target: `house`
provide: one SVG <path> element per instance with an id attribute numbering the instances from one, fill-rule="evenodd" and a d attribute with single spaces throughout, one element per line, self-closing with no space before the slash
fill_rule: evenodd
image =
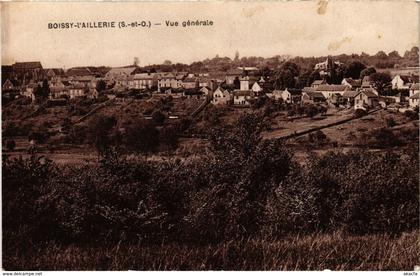
<path id="1" fill-rule="evenodd" d="M 95 73 L 91 71 L 92 70 L 88 67 L 72 67 L 74 68 L 69 68 L 65 73 L 65 75 L 69 77 L 82 76 L 91 76 L 95 75 Z"/>
<path id="2" fill-rule="evenodd" d="M 206 76 L 200 76 L 199 75 L 198 80 L 199 87 L 210 87 L 210 79 Z"/>
<path id="3" fill-rule="evenodd" d="M 37 61 L 34 62 L 17 62 L 12 65 L 12 70 L 13 74 L 17 79 L 21 80 L 23 85 L 29 83 L 31 79 L 32 80 L 36 82 L 38 81 L 42 81 L 45 77 L 45 73 L 43 68 L 41 64 L 41 62 Z"/>
<path id="4" fill-rule="evenodd" d="M 193 89 L 199 87 L 199 85 L 198 78 L 194 77 L 187 77 L 182 80 L 182 87 L 184 87 L 186 89 Z"/>
<path id="5" fill-rule="evenodd" d="M 150 90 L 158 86 L 158 79 L 156 74 L 150 73 L 140 73 L 132 76 L 129 82 L 129 88 L 139 89 L 143 90 L 146 89 L 150 89 Z"/>
<path id="6" fill-rule="evenodd" d="M 254 82 L 251 88 L 251 89 L 254 93 L 257 96 L 261 95 L 263 93 L 263 89 L 258 82 Z"/>
<path id="7" fill-rule="evenodd" d="M 221 104 L 224 105 L 229 104 L 231 100 L 231 96 L 229 92 L 219 86 L 213 93 L 213 98 L 211 102 L 213 105 L 217 105 Z"/>
<path id="8" fill-rule="evenodd" d="M 201 87 L 199 91 L 201 91 L 207 98 L 207 96 L 211 96 L 212 94 L 212 90 L 208 87 Z"/>
<path id="9" fill-rule="evenodd" d="M 328 57 L 327 58 L 324 62 L 318 63 L 315 65 L 314 69 L 319 71 L 319 74 L 322 76 L 327 76 L 325 75 L 331 76 L 331 74 L 333 70 L 342 66 L 342 63 L 337 61 L 333 61 L 332 58 Z"/>
<path id="10" fill-rule="evenodd" d="M 305 89 L 305 87 L 302 91 L 301 101 L 303 104 L 308 103 L 314 103 L 325 102 L 326 100 L 326 99 L 322 93 L 309 89 Z"/>
<path id="11" fill-rule="evenodd" d="M 328 83 L 324 80 L 315 80 L 311 85 L 312 88 L 317 88 L 318 86 L 327 84 Z"/>
<path id="12" fill-rule="evenodd" d="M 50 69 L 45 69 L 46 75 L 48 80 L 56 79 L 57 78 L 65 75 L 65 73 L 63 69 L 59 68 L 48 68 Z"/>
<path id="13" fill-rule="evenodd" d="M 282 90 L 277 90 L 273 91 L 274 97 L 277 100 L 282 99 L 283 102 L 288 103 L 295 103 L 300 102 L 302 95 L 302 90 L 299 89 L 287 88 L 285 90 L 281 91 Z"/>
<path id="14" fill-rule="evenodd" d="M 360 88 L 362 85 L 362 80 L 358 79 L 347 78 L 343 78 L 341 84 L 349 87 L 350 89 L 355 90 L 358 88 Z"/>
<path id="15" fill-rule="evenodd" d="M 117 79 L 124 79 L 131 75 L 135 75 L 136 73 L 140 73 L 140 68 L 136 66 L 130 66 L 128 67 L 121 67 L 111 68 L 105 75 L 105 80 L 110 81 L 114 81 Z"/>
<path id="16" fill-rule="evenodd" d="M 240 79 L 240 89 L 241 91 L 245 91 L 249 90 L 249 80 L 250 80 L 248 76 L 246 76 L 241 78 Z"/>
<path id="17" fill-rule="evenodd" d="M 183 96 L 189 99 L 203 99 L 205 95 L 204 94 L 202 91 L 197 88 L 192 88 L 188 89 L 184 89 L 183 94 Z"/>
<path id="18" fill-rule="evenodd" d="M 372 88 L 373 86 L 373 82 L 370 77 L 371 76 L 364 76 L 362 80 L 362 84 L 361 88 Z"/>
<path id="19" fill-rule="evenodd" d="M 182 88 L 168 88 L 163 92 L 167 95 L 169 95 L 173 97 L 174 98 L 179 98 L 183 96 L 184 94 L 184 92 Z"/>
<path id="20" fill-rule="evenodd" d="M 417 83 L 412 85 L 411 86 L 409 92 L 409 104 L 410 108 L 415 109 L 413 108 L 419 107 L 419 84 Z"/>
<path id="21" fill-rule="evenodd" d="M 320 85 L 314 89 L 318 92 L 321 92 L 324 96 L 327 99 L 331 98 L 332 95 L 339 94 L 342 96 L 343 95 L 345 91 L 350 90 L 350 89 L 348 86 L 344 85 L 330 85 L 326 84 L 328 85 Z"/>
<path id="22" fill-rule="evenodd" d="M 75 99 L 73 98 L 81 97 L 85 96 L 88 90 L 87 86 L 80 84 L 74 84 L 76 85 L 71 85 L 68 89 L 69 92 L 68 93 L 70 99 Z"/>
<path id="23" fill-rule="evenodd" d="M 7 79 L 4 83 L 2 87 L 3 92 L 6 91 L 11 90 L 15 90 L 13 89 L 17 88 L 13 82 L 9 79 Z"/>
<path id="24" fill-rule="evenodd" d="M 354 102 L 354 108 L 356 109 L 360 109 L 367 110 L 373 107 L 376 107 L 379 103 L 379 99 L 378 95 L 374 94 L 372 91 L 361 89 L 360 91 L 359 89 L 359 94 L 355 97 Z"/>
<path id="25" fill-rule="evenodd" d="M 253 101 L 255 98 L 255 96 L 252 90 L 234 90 L 233 93 L 233 104 L 237 106 L 250 106 Z"/>
<path id="26" fill-rule="evenodd" d="M 349 90 L 350 91 L 345 91 L 343 94 L 344 104 L 345 104 L 349 107 L 350 107 L 354 106 L 355 98 L 360 92 L 359 91 Z"/>
<path id="27" fill-rule="evenodd" d="M 170 88 L 177 89 L 182 87 L 182 79 L 180 80 L 172 73 L 165 73 L 161 75 L 158 80 L 158 91 L 166 90 L 166 89 Z"/>
<path id="28" fill-rule="evenodd" d="M 405 89 L 409 89 L 411 84 L 420 82 L 419 81 L 419 76 L 417 75 L 413 75 L 409 76 L 405 75 L 395 75 L 393 79 L 391 80 L 392 88 L 393 89 L 401 90 Z"/>
<path id="29" fill-rule="evenodd" d="M 239 80 L 242 76 L 243 74 L 243 70 L 239 69 L 232 69 L 234 70 L 229 70 L 226 74 L 225 80 L 227 85 L 233 85 L 235 81 L 235 80 Z"/>

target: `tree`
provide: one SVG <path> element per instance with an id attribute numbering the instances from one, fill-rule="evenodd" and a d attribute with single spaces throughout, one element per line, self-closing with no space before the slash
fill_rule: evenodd
<path id="1" fill-rule="evenodd" d="M 96 84 L 96 89 L 99 93 L 105 90 L 106 90 L 106 82 L 103 80 L 101 79 L 97 81 Z"/>
<path id="2" fill-rule="evenodd" d="M 173 64 L 172 63 L 170 60 L 165 60 L 163 63 L 163 65 L 169 66 Z"/>
<path id="3" fill-rule="evenodd" d="M 89 123 L 88 128 L 88 133 L 87 135 L 90 143 L 94 145 L 99 156 L 106 154 L 109 150 L 113 142 L 112 136 L 111 136 L 113 128 L 114 128 L 117 122 L 116 118 L 112 116 L 108 117 L 109 116 L 102 116 L 98 115 L 92 119 Z"/>
<path id="4" fill-rule="evenodd" d="M 360 73 L 360 79 L 362 79 L 366 76 L 370 76 L 371 74 L 376 73 L 376 69 L 373 67 L 369 67 L 365 69 L 363 69 Z"/>
<path id="5" fill-rule="evenodd" d="M 155 151 L 159 145 L 159 132 L 154 125 L 148 122 L 142 121 L 137 121 L 126 128 L 126 132 L 123 138 L 123 142 L 125 146 L 125 148 L 131 151 L 136 152 L 147 153 Z"/>
<path id="6" fill-rule="evenodd" d="M 305 106 L 305 112 L 308 117 L 313 118 L 317 113 L 318 115 L 318 109 L 315 105 L 311 104 L 309 104 Z"/>
<path id="7" fill-rule="evenodd" d="M 207 175 L 206 180 L 207 184 L 194 196 L 191 211 L 187 218 L 188 222 L 194 228 L 194 235 L 212 242 L 229 238 L 249 236 L 258 232 L 265 218 L 264 203 L 273 191 L 273 185 L 283 180 L 289 172 L 291 165 L 291 156 L 278 140 L 265 140 L 260 136 L 266 125 L 263 116 L 252 114 L 245 114 L 238 119 L 233 128 L 227 129 L 215 129 L 210 136 L 211 153 L 204 162 L 206 169 L 202 172 Z"/>
<path id="8" fill-rule="evenodd" d="M 409 51 L 406 51 L 403 58 L 408 59 L 412 61 L 416 61 L 417 62 L 419 58 L 419 48 L 415 46 L 416 47 L 411 47 L 413 48 Z"/>
<path id="9" fill-rule="evenodd" d="M 385 93 L 391 86 L 391 76 L 387 73 L 374 73 L 370 75 L 370 79 L 373 83 L 374 88 L 380 93 Z"/>
<path id="10" fill-rule="evenodd" d="M 6 144 L 7 149 L 11 151 L 12 150 L 15 148 L 16 144 L 14 140 L 8 140 L 7 139 Z"/>
<path id="11" fill-rule="evenodd" d="M 367 67 L 364 64 L 358 61 L 352 61 L 347 67 L 344 73 L 344 77 L 347 77 L 355 79 L 359 78 L 362 70 L 363 70 Z"/>
<path id="12" fill-rule="evenodd" d="M 388 52 L 388 57 L 391 58 L 396 59 L 400 59 L 401 57 L 398 52 L 399 51 L 395 51 L 395 50 L 393 51 L 389 53 Z"/>
<path id="13" fill-rule="evenodd" d="M 176 148 L 178 144 L 178 132 L 176 127 L 172 126 L 166 126 L 159 130 L 159 138 L 160 146 L 164 149 L 168 150 L 172 150 Z"/>
<path id="14" fill-rule="evenodd" d="M 383 51 L 380 51 L 376 53 L 375 56 L 377 58 L 382 59 L 386 59 L 388 58 L 387 54 Z"/>
<path id="15" fill-rule="evenodd" d="M 154 122 L 159 125 L 163 124 L 166 118 L 165 114 L 158 110 L 155 111 L 151 114 L 153 115 L 151 115 Z"/>
<path id="16" fill-rule="evenodd" d="M 299 76 L 299 67 L 294 63 L 290 62 L 286 62 L 275 72 L 274 76 L 274 80 L 275 88 L 277 89 L 294 88 L 296 84 L 295 78 Z"/>

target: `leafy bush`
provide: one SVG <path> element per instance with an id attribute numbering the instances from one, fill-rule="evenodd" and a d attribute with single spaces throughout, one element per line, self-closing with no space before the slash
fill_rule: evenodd
<path id="1" fill-rule="evenodd" d="M 153 115 L 151 115 L 154 122 L 159 125 L 163 124 L 166 118 L 165 114 L 158 110 L 155 111 L 151 114 Z"/>
<path id="2" fill-rule="evenodd" d="M 311 156 L 308 160 L 308 165 L 302 168 L 296 167 L 278 187 L 269 199 L 266 209 L 267 217 L 266 231 L 274 235 L 281 235 L 291 232 L 334 231 L 340 229 L 359 234 L 379 232 L 397 233 L 418 228 L 419 220 L 416 210 L 420 207 L 417 197 L 418 189 L 418 156 L 414 149 L 407 159 L 401 159 L 399 155 L 394 153 L 388 153 L 352 152 L 347 154 L 341 153 L 330 153 L 321 157 Z M 388 168 L 399 168 L 393 171 Z"/>
<path id="3" fill-rule="evenodd" d="M 9 150 L 13 150 L 15 148 L 16 144 L 14 140 L 6 140 L 6 148 Z"/>
<path id="4" fill-rule="evenodd" d="M 366 115 L 367 115 L 367 114 L 366 110 L 362 109 L 357 109 L 354 111 L 354 115 L 356 118 L 360 118 Z"/>
<path id="5" fill-rule="evenodd" d="M 404 113 L 405 116 L 411 120 L 417 120 L 419 118 L 419 114 L 414 111 L 408 110 L 407 109 Z"/>
<path id="6" fill-rule="evenodd" d="M 389 127 L 393 127 L 397 125 L 396 121 L 395 121 L 394 117 L 390 116 L 385 118 L 386 126 Z"/>

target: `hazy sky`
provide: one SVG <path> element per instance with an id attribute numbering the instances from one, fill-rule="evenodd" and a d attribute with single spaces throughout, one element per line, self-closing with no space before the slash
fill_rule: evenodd
<path id="1" fill-rule="evenodd" d="M 219 55 L 233 58 L 236 50 L 243 56 L 260 56 L 267 57 L 285 54 L 307 56 L 317 56 L 333 54 L 366 52 L 372 55 L 381 49 L 388 53 L 394 49 L 403 54 L 405 50 L 418 45 L 418 5 L 413 1 L 336 1 L 326 4 L 313 1 L 265 2 L 121 2 L 80 2 L 36 3 L 32 2 L 20 3 L 1 3 L 2 21 L 2 64 L 10 64 L 16 61 L 41 61 L 44 67 L 66 67 L 89 65 L 96 66 L 100 65 L 117 66 L 132 64 L 134 57 L 138 57 L 141 65 L 160 63 L 167 59 L 176 62 L 188 63 Z M 143 20 L 163 24 L 159 26 L 154 25 L 150 28 L 98 29 L 68 29 L 52 30 L 48 29 L 48 23 L 113 21 L 124 21 L 129 22 Z M 201 27 L 165 27 L 165 20 L 179 21 L 198 20 L 213 20 L 213 26 Z"/>

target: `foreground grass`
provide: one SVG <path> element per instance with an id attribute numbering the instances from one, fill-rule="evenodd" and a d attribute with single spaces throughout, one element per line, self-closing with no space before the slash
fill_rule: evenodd
<path id="1" fill-rule="evenodd" d="M 414 266 L 419 264 L 420 257 L 419 244 L 419 232 L 415 231 L 393 238 L 387 235 L 348 236 L 337 233 L 330 235 L 326 234 L 290 237 L 279 241 L 269 241 L 258 239 L 225 242 L 216 245 L 200 246 L 190 246 L 175 244 L 167 244 L 160 246 L 123 245 L 93 246 L 83 246 L 75 245 L 65 246 L 49 243 L 33 250 L 28 250 L 3 252 L 3 267 L 8 270 L 322 270 L 326 269 L 337 270 L 413 270 Z"/>

